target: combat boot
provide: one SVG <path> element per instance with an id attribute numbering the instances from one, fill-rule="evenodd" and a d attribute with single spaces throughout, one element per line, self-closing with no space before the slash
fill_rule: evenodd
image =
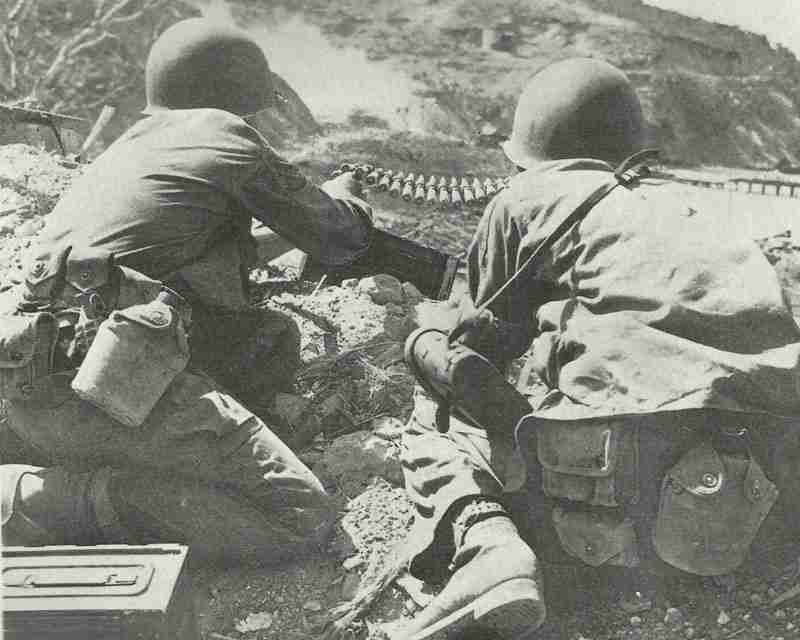
<path id="1" fill-rule="evenodd" d="M 515 526 L 500 504 L 489 500 L 479 499 L 466 505 L 453 524 L 455 551 L 450 569 L 452 574 L 445 587 L 424 611 L 396 636 L 397 640 L 443 640 L 463 637 L 490 638 L 501 640 L 520 640 L 530 637 L 545 619 L 545 607 L 536 559 L 532 550 L 521 538 Z"/>
<path id="2" fill-rule="evenodd" d="M 8 546 L 23 546 L 112 543 L 121 542 L 125 537 L 109 495 L 110 469 L 87 472 L 72 472 L 59 467 L 46 468 L 15 464 L 0 466 L 0 512 L 2 516 L 2 542 Z"/>

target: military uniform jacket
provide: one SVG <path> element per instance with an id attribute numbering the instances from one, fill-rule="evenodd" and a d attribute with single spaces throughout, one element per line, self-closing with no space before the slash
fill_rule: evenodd
<path id="1" fill-rule="evenodd" d="M 532 350 L 534 369 L 552 391 L 542 407 L 554 418 L 657 412 L 708 407 L 799 416 L 800 333 L 774 271 L 757 246 L 737 225 L 725 194 L 710 194 L 652 177 L 631 188 L 617 188 L 548 251 L 533 274 L 523 277 L 493 304 L 493 311 L 502 319 L 523 324 L 535 335 Z M 510 186 L 490 202 L 468 253 L 471 295 L 478 305 L 489 298 L 510 277 L 551 231 L 602 183 L 613 179 L 609 165 L 592 159 L 547 162 L 513 177 Z"/>
<path id="2" fill-rule="evenodd" d="M 188 297 L 235 309 L 246 304 L 246 273 L 256 258 L 250 229 L 253 217 L 327 265 L 347 264 L 367 248 L 369 231 L 368 206 L 356 198 L 335 198 L 308 182 L 296 168 L 278 155 L 255 129 L 233 114 L 215 109 L 163 110 L 138 122 L 97 158 L 60 201 L 51 214 L 41 240 L 44 257 L 66 246 L 103 249 L 114 254 L 118 263 L 165 282 Z"/>

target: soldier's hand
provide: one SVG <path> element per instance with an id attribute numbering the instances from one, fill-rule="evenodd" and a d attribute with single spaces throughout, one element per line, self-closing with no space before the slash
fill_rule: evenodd
<path id="1" fill-rule="evenodd" d="M 333 197 L 338 198 L 346 198 L 351 197 L 364 198 L 362 182 L 356 180 L 354 172 L 347 172 L 325 182 L 320 186 L 324 191 Z"/>
<path id="2" fill-rule="evenodd" d="M 468 296 L 464 296 L 461 301 L 460 316 L 454 329 L 450 332 L 449 339 L 450 344 L 457 342 L 478 351 L 489 342 L 494 342 L 494 316 L 490 311 L 477 309 L 472 301 Z"/>
<path id="3" fill-rule="evenodd" d="M 85 311 L 81 309 L 77 323 L 74 327 L 74 337 L 69 346 L 66 354 L 70 358 L 82 357 L 86 355 L 97 334 L 99 327 L 103 321 L 103 317 L 95 318 L 88 317 Z"/>

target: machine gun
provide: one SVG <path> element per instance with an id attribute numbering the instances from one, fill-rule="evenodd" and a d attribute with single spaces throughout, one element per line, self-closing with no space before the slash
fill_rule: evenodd
<path id="1" fill-rule="evenodd" d="M 340 267 L 328 267 L 306 258 L 301 270 L 301 278 L 305 280 L 318 280 L 324 275 L 328 284 L 336 284 L 347 278 L 358 278 L 381 273 L 392 275 L 401 280 L 414 284 L 421 293 L 430 298 L 442 300 L 449 298 L 460 263 L 459 258 L 376 228 L 371 231 L 370 245 L 367 252 L 348 265 Z"/>
<path id="2" fill-rule="evenodd" d="M 39 125 L 45 126 L 51 129 L 60 148 L 62 154 L 66 155 L 66 149 L 60 133 L 60 127 L 66 124 L 83 125 L 85 119 L 81 118 L 38 109 L 34 109 L 15 105 L 0 104 L 0 122 L 5 120 L 16 123 Z"/>
<path id="3" fill-rule="evenodd" d="M 330 285 L 348 278 L 356 278 L 381 273 L 386 273 L 413 284 L 427 297 L 441 300 L 449 298 L 460 263 L 459 258 L 378 229 L 374 229 L 368 252 L 346 267 L 328 268 L 309 260 L 304 263 L 300 277 L 307 280 L 319 280 L 323 274 Z M 477 176 L 439 176 L 385 169 L 368 164 L 345 163 L 332 173 L 331 178 L 351 171 L 355 178 L 373 190 L 420 206 L 449 207 L 459 208 L 485 205 L 496 193 L 507 187 L 509 178 L 485 178 L 482 182 Z"/>

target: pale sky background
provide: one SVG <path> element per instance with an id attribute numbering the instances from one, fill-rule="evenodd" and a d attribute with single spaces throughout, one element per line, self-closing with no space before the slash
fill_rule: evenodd
<path id="1" fill-rule="evenodd" d="M 731 24 L 752 32 L 763 34 L 774 44 L 781 44 L 789 49 L 800 59 L 800 0 L 645 0 L 645 3 L 664 9 L 674 10 L 689 15 L 724 24 Z"/>

